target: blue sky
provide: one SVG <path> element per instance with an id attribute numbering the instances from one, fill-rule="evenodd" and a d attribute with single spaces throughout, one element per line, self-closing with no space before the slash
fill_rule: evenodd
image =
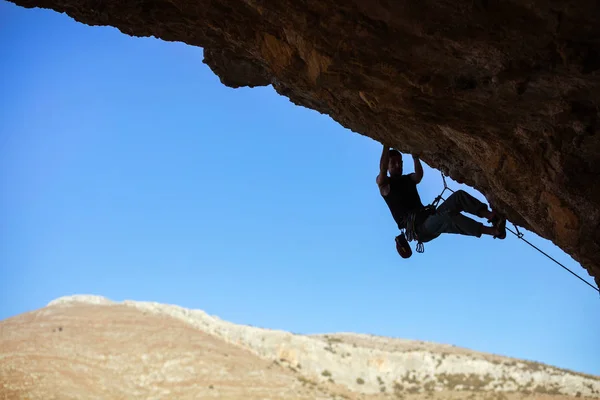
<path id="1" fill-rule="evenodd" d="M 110 27 L 87 27 L 50 10 L 20 8 L 10 3 L 0 2 L 0 319 L 42 307 L 54 298 L 74 294 L 97 294 L 119 301 L 126 299 L 162 302 L 200 309 L 229 321 L 301 333 L 348 331 L 439 342 L 556 365 L 562 367 L 600 375 L 600 296 L 590 288 L 512 235 L 504 241 L 447 235 L 425 245 L 425 252 L 403 261 L 394 250 L 396 228 L 375 184 L 381 144 L 341 127 L 329 117 L 294 105 L 269 87 L 232 89 L 224 86 L 202 61 L 202 49 L 150 38 L 131 38 Z M 578 264 L 551 243 L 527 232 L 526 237 L 591 282 L 591 278 Z M 442 190 L 441 174 L 425 165 L 425 177 L 419 188 L 424 202 L 428 203 Z M 463 188 L 484 201 L 482 194 L 449 180 L 454 189 Z M 406 155 L 404 168 L 412 172 L 412 160 Z"/>

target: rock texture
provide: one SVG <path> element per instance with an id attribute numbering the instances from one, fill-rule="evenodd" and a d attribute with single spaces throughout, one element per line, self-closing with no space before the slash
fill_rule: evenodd
<path id="1" fill-rule="evenodd" d="M 481 191 L 494 206 L 506 213 L 511 221 L 552 241 L 581 263 L 600 285 L 600 139 L 599 107 L 600 99 L 600 4 L 597 0 L 559 1 L 537 0 L 457 0 L 453 1 L 325 0 L 193 0 L 120 1 L 74 0 L 10 0 L 22 6 L 52 8 L 88 25 L 111 25 L 132 36 L 154 36 L 169 41 L 179 41 L 204 48 L 205 61 L 228 87 L 271 85 L 294 103 L 329 115 L 345 127 L 405 152 L 418 153 L 427 164 Z"/>
<path id="2" fill-rule="evenodd" d="M 134 399 L 185 399 L 208 398 L 235 399 L 376 399 L 393 398 L 416 399 L 539 399 L 600 398 L 600 377 L 583 374 L 533 362 L 486 354 L 446 345 L 347 333 L 309 336 L 234 324 L 209 315 L 202 311 L 155 303 L 127 301 L 118 304 L 96 296 L 75 296 L 58 299 L 41 309 L 10 318 L 0 323 L 0 399 L 91 399 L 95 398 Z"/>

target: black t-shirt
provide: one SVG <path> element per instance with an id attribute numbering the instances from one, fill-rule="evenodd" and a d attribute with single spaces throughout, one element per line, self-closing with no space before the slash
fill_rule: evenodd
<path id="1" fill-rule="evenodd" d="M 416 187 L 417 185 L 410 177 L 408 174 L 395 177 L 389 177 L 388 179 L 390 187 L 390 191 L 387 196 L 382 196 L 387 204 L 391 212 L 394 219 L 398 225 L 399 229 L 405 228 L 405 216 L 411 211 L 422 208 L 424 207 L 422 203 Z"/>

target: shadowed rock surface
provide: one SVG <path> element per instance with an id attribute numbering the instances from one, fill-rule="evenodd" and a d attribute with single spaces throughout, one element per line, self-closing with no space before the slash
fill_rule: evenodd
<path id="1" fill-rule="evenodd" d="M 350 333 L 315 335 L 303 335 L 230 323 L 201 311 L 157 303 L 126 301 L 118 304 L 97 296 L 74 296 L 55 300 L 46 307 L 0 321 L 0 399 L 186 399 L 209 398 L 232 399 L 430 399 L 486 399 L 490 400 L 600 398 L 600 377 L 570 371 L 539 363 L 483 353 L 447 345 Z"/>
<path id="2" fill-rule="evenodd" d="M 405 152 L 416 153 L 429 165 L 481 191 L 492 205 L 504 212 L 512 222 L 554 242 L 581 263 L 600 285 L 600 143 L 599 103 L 600 99 L 600 2 L 595 0 L 563 1 L 531 0 L 500 1 L 494 0 L 419 1 L 357 0 L 350 1 L 318 0 L 289 1 L 239 0 L 158 0 L 154 1 L 40 0 L 10 0 L 21 6 L 51 8 L 88 25 L 111 25 L 132 36 L 153 36 L 169 41 L 179 41 L 204 48 L 205 61 L 225 85 L 232 87 L 270 85 L 294 103 L 329 115 L 345 127 Z"/>

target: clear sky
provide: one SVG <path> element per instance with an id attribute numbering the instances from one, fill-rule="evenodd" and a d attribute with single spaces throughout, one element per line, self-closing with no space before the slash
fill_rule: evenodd
<path id="1" fill-rule="evenodd" d="M 41 307 L 59 296 L 94 293 L 118 301 L 126 299 L 163 302 L 201 310 L 233 322 L 301 333 L 356 332 L 439 342 L 536 361 L 600 375 L 600 297 L 593 290 L 511 234 L 504 241 L 447 235 L 425 245 L 425 252 L 405 261 L 397 255 L 394 244 L 397 229 L 375 183 L 382 145 L 342 127 L 327 116 L 294 105 L 270 87 L 227 89 L 202 61 L 202 49 L 155 39 L 128 37 L 112 27 L 88 27 L 53 11 L 22 8 L 0 1 L 0 320 Z M 549 242 L 526 231 L 526 237 L 591 282 L 585 270 Z M 441 174 L 425 165 L 425 177 L 419 188 L 424 202 L 429 203 L 442 190 Z M 478 192 L 449 180 L 454 189 L 462 188 L 484 200 Z M 413 170 L 411 156 L 404 155 L 406 173 Z"/>

